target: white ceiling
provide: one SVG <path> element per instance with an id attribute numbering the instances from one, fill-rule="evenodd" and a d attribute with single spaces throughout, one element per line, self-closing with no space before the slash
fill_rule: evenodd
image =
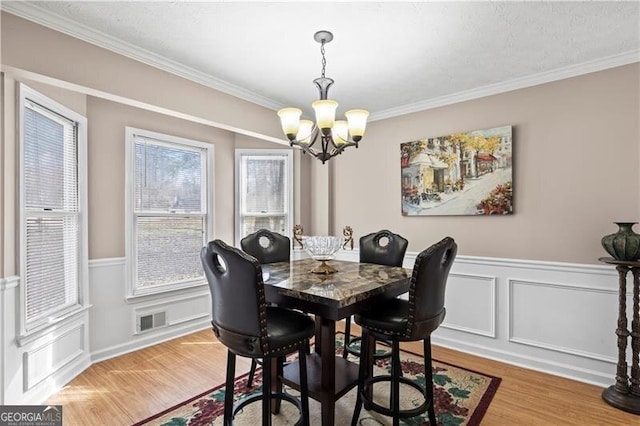
<path id="1" fill-rule="evenodd" d="M 640 2 L 331 2 L 87 2 L 20 2 L 2 1 L 2 9 L 273 109 L 285 106 L 297 106 L 307 110 L 318 94 L 311 80 L 321 75 L 320 45 L 312 39 L 315 31 L 325 29 L 334 32 L 334 40 L 326 46 L 326 75 L 336 81 L 328 94 L 340 103 L 339 113 L 352 108 L 366 108 L 372 112 L 372 119 L 387 117 L 545 82 L 633 62 L 640 61 Z"/>

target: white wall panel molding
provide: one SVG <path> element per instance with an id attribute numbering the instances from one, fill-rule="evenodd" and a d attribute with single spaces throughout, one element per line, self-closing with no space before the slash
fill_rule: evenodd
<path id="1" fill-rule="evenodd" d="M 97 362 L 147 347 L 190 333 L 210 327 L 210 312 L 211 308 L 209 291 L 205 286 L 126 300 L 125 274 L 126 262 L 124 258 L 90 260 L 90 298 L 92 302 L 90 335 L 91 349 L 91 362 Z M 138 320 L 141 315 L 151 314 L 159 312 L 164 313 L 165 324 L 161 327 L 139 332 Z"/>
<path id="2" fill-rule="evenodd" d="M 92 268 L 107 267 L 116 266 L 114 267 L 120 266 L 124 267 L 126 264 L 126 257 L 118 257 L 116 258 L 112 258 L 90 259 L 89 262 L 89 267 Z"/>
<path id="3" fill-rule="evenodd" d="M 618 275 L 615 269 L 605 265 L 568 263 L 515 259 L 492 258 L 458 255 L 450 273 L 446 296 L 447 318 L 433 335 L 432 343 L 484 357 L 600 386 L 608 386 L 615 382 L 616 339 Z M 358 249 L 338 251 L 337 258 L 343 260 L 358 261 Z M 418 252 L 407 252 L 403 264 L 408 270 L 412 269 Z"/>
<path id="4" fill-rule="evenodd" d="M 529 270 L 539 270 L 553 272 L 560 272 L 586 274 L 592 275 L 596 274 L 608 276 L 615 276 L 617 275 L 613 269 L 604 265 L 579 264 L 556 262 L 515 259 L 481 257 L 471 256 L 456 256 L 455 265 L 468 265 L 489 266 L 515 268 Z"/>
<path id="5" fill-rule="evenodd" d="M 40 404 L 55 392 L 82 372 L 91 365 L 88 340 L 88 314 L 86 310 L 82 315 L 68 319 L 64 324 L 58 324 L 46 333 L 26 343 L 22 346 L 18 346 L 16 341 L 7 347 L 7 363 L 11 367 L 4 366 L 10 374 L 7 378 L 5 404 Z"/>
<path id="6" fill-rule="evenodd" d="M 586 265 L 536 261 L 459 256 L 454 262 L 447 289 L 447 313 L 457 310 L 466 311 L 472 306 L 477 306 L 477 294 L 449 299 L 448 294 L 459 285 L 459 275 L 495 277 L 495 337 L 483 336 L 463 328 L 454 329 L 443 326 L 434 333 L 434 343 L 482 356 L 586 382 L 607 386 L 613 382 L 615 375 L 615 362 L 617 350 L 615 331 L 617 319 L 617 274 L 613 268 L 597 265 Z M 491 314 L 489 306 L 483 305 L 486 312 L 474 312 L 479 317 Z M 479 280 L 476 285 L 481 287 L 483 282 Z M 471 321 L 464 316 L 464 321 Z"/>
<path id="7" fill-rule="evenodd" d="M 618 278 L 615 269 L 602 266 L 463 256 L 458 256 L 451 271 L 447 294 L 447 322 L 434 333 L 432 341 L 436 344 L 532 369 L 603 386 L 611 385 L 615 379 L 615 365 L 611 362 L 617 348 L 615 341 Z M 98 362 L 203 329 L 209 329 L 210 297 L 205 289 L 127 303 L 124 292 L 125 266 L 124 258 L 90 260 L 91 316 L 90 338 L 92 362 Z M 138 334 L 134 334 L 136 313 L 152 312 L 158 309 L 167 309 L 167 321 L 169 326 Z M 359 250 L 339 250 L 335 258 L 348 261 L 359 261 Z M 404 266 L 410 271 L 418 253 L 410 252 L 405 255 Z M 541 312 L 553 317 L 553 326 L 540 320 Z M 295 250 L 291 258 L 306 257 L 304 250 Z"/>
<path id="8" fill-rule="evenodd" d="M 15 288 L 19 285 L 20 280 L 20 276 L 11 276 L 4 278 L 0 278 L 0 291 L 5 291 L 10 289 Z"/>
<path id="9" fill-rule="evenodd" d="M 210 295 L 208 288 L 205 292 L 201 290 L 195 293 L 191 292 L 183 294 L 171 294 L 170 296 L 150 301 L 142 301 L 136 304 L 134 310 L 136 312 L 150 311 L 169 307 L 176 304 L 196 299 L 200 299 L 204 298 L 209 299 Z"/>
<path id="10" fill-rule="evenodd" d="M 610 287 L 583 285 L 571 283 L 557 283 L 527 280 L 511 279 L 508 281 L 509 299 L 508 313 L 509 323 L 508 340 L 511 342 L 598 360 L 615 364 L 617 360 L 615 351 L 616 345 L 612 331 L 618 318 L 615 310 L 599 311 L 595 316 L 592 307 L 603 302 L 606 306 L 617 307 L 618 291 Z M 605 336 L 611 345 L 607 346 L 599 345 L 592 337 L 592 333 Z M 532 317 L 537 317 L 537 321 L 531 322 Z"/>
<path id="11" fill-rule="evenodd" d="M 493 276 L 478 275 L 455 273 L 450 273 L 447 285 L 445 306 L 448 307 L 445 319 L 441 326 L 442 327 L 496 339 L 496 296 L 497 278 Z M 469 303 L 470 299 L 474 303 Z"/>
<path id="12" fill-rule="evenodd" d="M 24 391 L 28 391 L 86 352 L 85 331 L 85 324 L 79 323 L 65 329 L 57 333 L 46 341 L 27 349 L 24 354 L 24 381 L 25 387 Z"/>
<path id="13" fill-rule="evenodd" d="M 590 264 L 579 264 L 558 262 L 503 258 L 457 255 L 455 261 L 454 268 L 464 265 L 490 267 L 500 267 L 515 268 L 529 270 L 537 270 L 555 272 L 568 272 L 583 274 L 612 276 L 616 278 L 617 274 L 614 269 L 606 265 Z M 341 249 L 336 255 L 336 259 L 351 261 L 359 261 L 359 251 L 357 247 L 352 250 Z M 411 251 L 407 251 L 404 258 L 403 267 L 412 269 L 416 258 L 420 252 Z"/>
<path id="14" fill-rule="evenodd" d="M 53 321 L 31 331 L 24 335 L 16 336 L 16 343 L 18 347 L 21 347 L 38 341 L 43 338 L 47 338 L 59 328 L 64 326 L 79 319 L 86 319 L 86 313 L 90 310 L 91 305 L 83 306 L 68 312 L 60 316 Z"/>
<path id="15" fill-rule="evenodd" d="M 21 279 L 18 275 L 0 279 L 0 312 L 2 316 L 0 334 L 2 338 L 0 345 L 0 363 L 3 371 L 0 375 L 0 405 L 13 404 L 39 404 L 91 365 L 88 347 L 88 330 L 89 306 L 71 312 L 49 324 L 24 336 L 18 336 L 18 324 L 19 288 Z"/>
<path id="16" fill-rule="evenodd" d="M 194 322 L 210 321 L 211 314 L 210 295 L 209 290 L 197 292 L 193 294 L 173 295 L 163 299 L 150 302 L 146 302 L 134 307 L 132 312 L 133 316 L 132 325 L 134 326 L 133 333 L 135 335 L 146 333 L 157 332 L 152 330 L 141 332 L 139 328 L 138 319 L 141 316 L 155 314 L 162 314 L 164 321 L 159 327 L 173 327 Z"/>
<path id="17" fill-rule="evenodd" d="M 340 249 L 336 254 L 336 259 L 347 261 L 358 262 L 359 260 L 359 250 L 356 249 L 352 250 Z"/>

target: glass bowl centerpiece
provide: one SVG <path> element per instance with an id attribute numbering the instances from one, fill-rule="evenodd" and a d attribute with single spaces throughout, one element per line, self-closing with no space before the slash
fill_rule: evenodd
<path id="1" fill-rule="evenodd" d="M 304 248 L 313 259 L 321 262 L 322 263 L 310 271 L 317 274 L 331 274 L 337 272 L 337 270 L 329 265 L 326 264 L 326 261 L 332 260 L 335 254 L 341 247 L 343 241 L 341 237 L 333 236 L 302 236 Z"/>

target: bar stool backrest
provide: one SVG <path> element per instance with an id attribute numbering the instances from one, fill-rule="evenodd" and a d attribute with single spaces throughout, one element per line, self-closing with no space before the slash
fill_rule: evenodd
<path id="1" fill-rule="evenodd" d="M 241 241 L 241 246 L 242 250 L 256 258 L 260 264 L 264 264 L 288 261 L 290 260 L 290 251 L 291 247 L 289 238 L 281 234 L 265 229 L 261 229 L 245 237 Z M 266 247 L 262 245 L 260 241 L 265 239 L 267 243 Z"/>
<path id="2" fill-rule="evenodd" d="M 409 242 L 403 237 L 388 230 L 382 230 L 377 232 L 366 235 L 360 238 L 359 243 L 360 262 L 365 263 L 369 263 L 392 266 L 402 266 L 405 253 Z M 387 244 L 383 246 L 380 241 L 385 237 L 387 240 Z"/>
<path id="3" fill-rule="evenodd" d="M 438 327 L 445 317 L 446 312 L 444 304 L 446 284 L 450 270 L 457 253 L 457 245 L 451 237 L 447 237 L 439 242 L 422 251 L 416 258 L 413 270 L 409 292 L 409 316 L 407 326 L 406 336 L 418 340 L 428 335 Z"/>
<path id="4" fill-rule="evenodd" d="M 266 324 L 267 319 L 264 286 L 261 267 L 255 258 L 236 248 L 229 246 L 221 240 L 214 240 L 202 248 L 200 256 L 210 289 L 212 301 L 212 325 L 217 338 L 232 351 L 239 355 L 253 357 L 266 356 L 269 352 Z"/>

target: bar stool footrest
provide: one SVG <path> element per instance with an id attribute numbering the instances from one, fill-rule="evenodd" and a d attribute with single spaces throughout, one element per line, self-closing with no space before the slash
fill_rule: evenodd
<path id="1" fill-rule="evenodd" d="M 354 337 L 350 339 L 348 344 L 344 346 L 344 349 L 350 354 L 355 356 L 359 358 L 361 354 L 360 350 L 351 348 L 351 345 L 355 342 L 361 341 L 363 339 L 360 337 Z M 373 359 L 383 359 L 391 357 L 392 352 L 390 348 L 387 352 L 378 354 L 377 353 L 373 355 Z"/>
<path id="2" fill-rule="evenodd" d="M 393 377 L 389 375 L 384 375 L 382 376 L 378 376 L 365 380 L 363 389 L 360 395 L 364 404 L 365 409 L 374 411 L 386 416 L 401 418 L 408 418 L 417 416 L 427 411 L 429 407 L 429 403 L 426 399 L 420 406 L 411 409 L 399 410 L 398 412 L 394 412 L 391 408 L 383 407 L 367 397 L 370 386 L 371 388 L 374 383 L 383 382 L 388 382 L 392 386 Z M 398 377 L 397 380 L 401 383 L 412 387 L 420 392 L 424 398 L 425 392 L 425 388 L 413 381 L 404 377 Z"/>
<path id="3" fill-rule="evenodd" d="M 272 399 L 284 400 L 291 403 L 297 408 L 300 415 L 299 419 L 295 424 L 295 426 L 301 426 L 303 422 L 302 404 L 300 400 L 290 395 L 283 393 L 271 393 L 270 395 Z M 263 397 L 262 393 L 258 393 L 260 394 L 255 394 L 246 396 L 242 398 L 235 402 L 233 407 L 232 418 L 235 418 L 236 414 L 245 407 L 253 402 L 262 401 Z"/>

